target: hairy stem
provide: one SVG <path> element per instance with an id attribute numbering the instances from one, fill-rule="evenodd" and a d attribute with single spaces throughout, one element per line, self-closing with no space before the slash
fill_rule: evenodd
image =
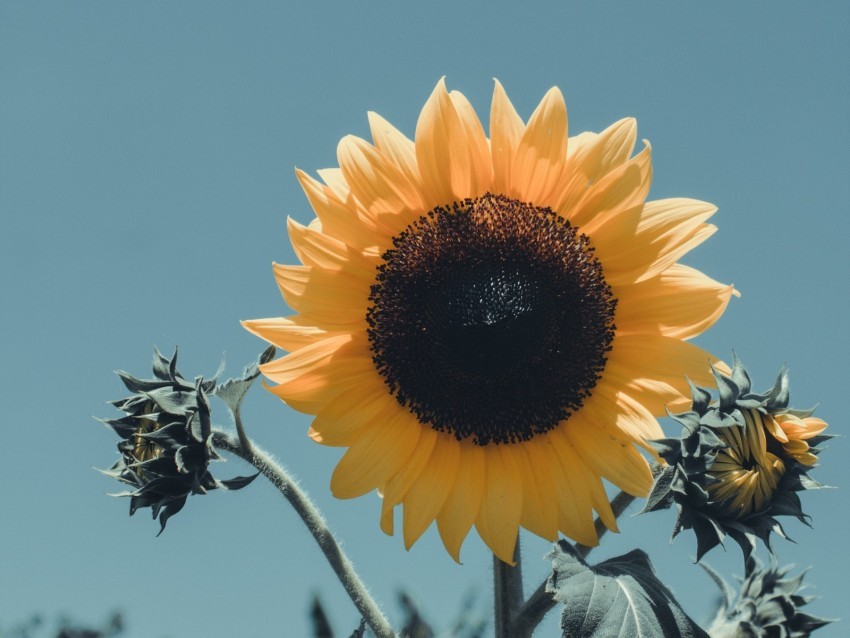
<path id="1" fill-rule="evenodd" d="M 495 634 L 496 638 L 512 638 L 511 627 L 513 618 L 523 601 L 523 593 L 521 560 L 520 539 L 517 538 L 514 553 L 515 567 L 505 563 L 494 554 L 493 559 Z"/>
<path id="2" fill-rule="evenodd" d="M 347 557 L 334 538 L 321 514 L 305 492 L 301 490 L 284 469 L 266 453 L 247 438 L 242 427 L 238 439 L 217 429 L 213 435 L 213 442 L 216 447 L 230 452 L 244 459 L 256 468 L 276 487 L 292 506 L 304 522 L 316 541 L 356 607 L 374 634 L 379 638 L 395 638 L 395 634 L 388 621 L 372 598 Z M 245 439 L 243 443 L 239 439 Z"/>
<path id="3" fill-rule="evenodd" d="M 515 617 L 508 634 L 512 638 L 530 638 L 534 630 L 539 624 L 543 618 L 556 604 L 551 594 L 546 591 L 548 576 L 521 607 Z M 624 492 L 619 492 L 610 503 L 615 518 L 619 517 L 636 498 Z M 583 559 L 587 557 L 593 548 L 582 544 L 576 544 L 575 548 L 579 556 Z M 600 540 L 608 531 L 603 522 L 598 517 L 595 522 L 595 528 Z"/>

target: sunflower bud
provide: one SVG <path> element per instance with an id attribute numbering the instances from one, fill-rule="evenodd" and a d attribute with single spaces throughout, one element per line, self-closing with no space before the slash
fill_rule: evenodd
<path id="1" fill-rule="evenodd" d="M 220 459 L 212 443 L 212 432 L 208 394 L 215 389 L 215 381 L 197 377 L 193 383 L 184 379 L 176 369 L 177 353 L 169 360 L 156 350 L 153 361 L 153 379 L 139 379 L 121 371 L 117 373 L 132 396 L 111 403 L 125 414 L 122 418 L 103 421 L 122 438 L 117 447 L 121 458 L 104 473 L 134 488 L 116 495 L 130 497 L 130 516 L 140 508 L 151 507 L 153 518 L 159 518 L 162 533 L 168 519 L 182 509 L 190 493 L 201 494 L 217 488 L 238 489 L 250 483 L 256 475 L 223 481 L 216 480 L 208 470 L 209 462 Z"/>
<path id="2" fill-rule="evenodd" d="M 807 638 L 814 631 L 834 621 L 821 618 L 802 612 L 801 608 L 812 601 L 814 597 L 801 594 L 805 572 L 793 577 L 787 577 L 792 566 L 779 567 L 773 562 L 769 568 L 757 564 L 742 582 L 740 590 L 736 593 L 718 574 L 706 566 L 703 566 L 723 592 L 723 599 L 708 632 L 713 638 L 728 638 L 740 636 L 780 636 L 792 638 Z"/>
<path id="3" fill-rule="evenodd" d="M 670 416 L 684 427 L 681 437 L 649 442 L 668 465 L 657 476 L 644 511 L 652 511 L 676 505 L 678 516 L 673 533 L 674 538 L 682 529 L 693 529 L 698 540 L 697 560 L 729 535 L 741 546 L 748 565 L 757 538 L 761 538 L 771 552 L 770 532 L 786 537 L 776 515 L 791 515 L 808 524 L 797 492 L 822 487 L 806 474 L 816 463 L 820 443 L 831 437 L 822 433 L 828 424 L 811 416 L 812 412 L 789 409 L 788 371 L 783 367 L 772 389 L 761 394 L 751 393 L 751 380 L 737 357 L 730 376 L 714 371 L 719 397 L 713 403 L 708 389 L 692 386 L 692 407 L 690 411 Z"/>

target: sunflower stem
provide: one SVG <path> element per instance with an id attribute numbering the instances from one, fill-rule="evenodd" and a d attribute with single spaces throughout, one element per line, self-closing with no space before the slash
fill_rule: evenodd
<path id="1" fill-rule="evenodd" d="M 213 443 L 216 447 L 230 452 L 247 461 L 264 475 L 281 493 L 292 506 L 301 518 L 314 538 L 357 609 L 377 638 L 395 638 L 395 633 L 353 567 L 349 559 L 337 543 L 326 522 L 316 506 L 309 497 L 296 483 L 285 469 L 249 439 L 242 428 L 238 439 L 217 429 L 213 434 Z M 244 437 L 247 446 L 240 441 Z"/>
<path id="2" fill-rule="evenodd" d="M 494 593 L 495 633 L 496 638 L 512 638 L 511 627 L 514 616 L 522 603 L 523 599 L 522 574 L 520 541 L 517 537 L 514 552 L 514 558 L 515 566 L 505 563 L 494 554 L 493 559 Z"/>
<path id="3" fill-rule="evenodd" d="M 513 638 L 529 638 L 547 613 L 553 609 L 556 604 L 551 594 L 547 590 L 548 576 L 519 609 L 514 618 L 508 633 L 503 635 Z M 611 508 L 615 518 L 619 518 L 636 497 L 621 491 L 611 500 Z M 583 559 L 587 557 L 594 548 L 576 542 L 575 547 L 578 556 Z M 608 529 L 599 517 L 595 522 L 596 534 L 600 539 L 607 533 Z"/>

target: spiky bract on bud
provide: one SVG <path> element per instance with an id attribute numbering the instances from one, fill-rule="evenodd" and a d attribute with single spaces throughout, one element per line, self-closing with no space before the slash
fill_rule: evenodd
<path id="1" fill-rule="evenodd" d="M 816 446 L 831 437 L 821 434 L 828 424 L 811 416 L 812 410 L 802 411 L 789 408 L 788 370 L 784 366 L 772 388 L 762 394 L 752 393 L 750 378 L 741 362 L 735 358 L 730 376 L 715 370 L 718 398 L 714 402 L 708 389 L 692 386 L 692 409 L 686 412 L 670 416 L 685 428 L 680 438 L 665 438 L 649 443 L 668 464 L 656 477 L 644 511 L 663 509 L 675 504 L 679 515 L 673 531 L 674 538 L 682 529 L 693 529 L 697 538 L 697 560 L 730 535 L 741 547 L 748 565 L 758 537 L 771 551 L 770 532 L 786 537 L 776 515 L 792 515 L 808 525 L 797 491 L 823 487 L 806 475 L 815 462 L 820 449 Z"/>
<path id="2" fill-rule="evenodd" d="M 151 507 L 153 518 L 159 518 L 162 533 L 168 519 L 181 510 L 190 494 L 202 494 L 217 488 L 238 489 L 250 483 L 255 476 L 236 478 L 224 481 L 216 480 L 208 470 L 209 462 L 220 459 L 212 443 L 212 432 L 208 394 L 215 389 L 215 381 L 198 377 L 192 382 L 185 380 L 176 369 L 177 352 L 170 360 L 155 349 L 153 364 L 154 379 L 139 379 L 123 371 L 116 372 L 132 395 L 110 403 L 126 414 L 118 419 L 103 420 L 122 438 L 117 447 L 121 457 L 106 473 L 134 489 L 116 495 L 130 497 L 130 515 L 140 508 Z"/>
<path id="3" fill-rule="evenodd" d="M 713 638 L 740 636 L 774 636 L 778 638 L 807 638 L 817 629 L 833 621 L 801 612 L 800 608 L 812 601 L 815 597 L 801 594 L 805 572 L 793 577 L 786 577 L 794 565 L 779 567 L 774 563 L 767 567 L 757 564 L 742 582 L 740 590 L 736 593 L 716 572 L 704 565 L 703 566 L 723 592 L 723 600 L 708 631 Z"/>

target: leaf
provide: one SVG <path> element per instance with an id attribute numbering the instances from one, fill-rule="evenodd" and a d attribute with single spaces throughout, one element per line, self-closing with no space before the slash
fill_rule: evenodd
<path id="1" fill-rule="evenodd" d="M 249 476 L 240 476 L 225 480 L 218 481 L 219 486 L 223 486 L 225 489 L 232 490 L 238 490 L 250 484 L 259 474 L 258 472 Z"/>
<path id="2" fill-rule="evenodd" d="M 365 619 L 361 619 L 357 629 L 351 634 L 350 638 L 365 638 L 365 634 L 367 626 Z"/>
<path id="3" fill-rule="evenodd" d="M 245 368 L 241 376 L 227 381 L 217 386 L 212 393 L 222 399 L 222 400 L 235 415 L 238 411 L 244 397 L 256 378 L 260 375 L 259 366 L 269 361 L 274 357 L 276 350 L 274 346 L 269 346 L 260 356 L 258 362 L 250 365 Z"/>
<path id="4" fill-rule="evenodd" d="M 656 577 L 646 553 L 638 549 L 590 567 L 581 559 L 569 543 L 560 541 L 548 558 L 552 558 L 554 571 L 549 580 L 547 590 L 552 593 L 555 600 L 564 604 L 562 619 L 563 638 L 709 638 L 708 634 L 698 626 L 684 613 L 672 594 Z"/>

